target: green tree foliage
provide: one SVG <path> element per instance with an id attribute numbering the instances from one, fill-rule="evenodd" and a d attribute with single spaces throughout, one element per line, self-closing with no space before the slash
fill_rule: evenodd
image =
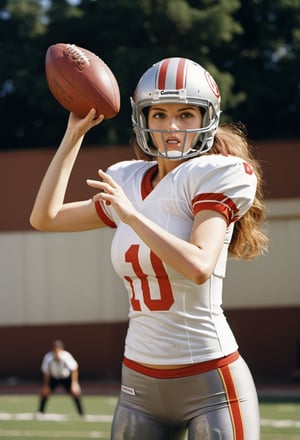
<path id="1" fill-rule="evenodd" d="M 43 48 L 39 43 L 39 39 L 46 29 L 43 23 L 42 10 L 37 1 L 16 0 L 3 2 L 5 7 L 0 9 L 0 51 L 2 60 L 0 74 L 1 144 L 1 146 L 11 148 L 22 145 L 23 140 L 30 138 L 30 132 L 34 132 L 41 121 L 39 113 L 39 102 L 44 93 L 44 83 L 41 73 L 43 69 Z"/>
<path id="2" fill-rule="evenodd" d="M 242 24 L 244 32 L 236 36 L 233 46 L 227 51 L 222 63 L 229 65 L 233 76 L 236 80 L 236 89 L 246 92 L 247 99 L 232 112 L 232 116 L 247 121 L 248 129 L 252 136 L 259 137 L 289 137 L 299 136 L 300 80 L 300 0 L 242 0 L 242 5 L 236 15 L 236 19 Z"/>
<path id="3" fill-rule="evenodd" d="M 106 121 L 87 136 L 87 143 L 127 143 L 131 135 L 130 108 L 129 98 L 133 92 L 139 77 L 152 63 L 169 56 L 184 56 L 195 60 L 207 68 L 215 77 L 220 86 L 222 97 L 223 119 L 243 120 L 249 128 L 250 135 L 264 137 L 298 135 L 299 129 L 296 123 L 296 112 L 299 107 L 299 22 L 300 0 L 109 0 L 79 0 L 75 2 L 63 0 L 0 0 L 0 53 L 5 61 L 0 71 L 1 148 L 5 149 L 47 146 L 56 146 L 63 132 L 68 115 L 53 98 L 47 86 L 44 69 L 45 54 L 49 45 L 59 42 L 74 43 L 97 53 L 112 69 L 119 83 L 121 92 L 121 112 L 115 119 Z"/>

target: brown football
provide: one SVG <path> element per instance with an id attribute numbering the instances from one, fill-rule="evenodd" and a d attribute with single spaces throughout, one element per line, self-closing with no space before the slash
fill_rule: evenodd
<path id="1" fill-rule="evenodd" d="M 67 110 L 74 113 L 84 118 L 91 108 L 95 108 L 98 115 L 103 113 L 106 119 L 115 117 L 120 109 L 120 95 L 118 83 L 110 68 L 106 65 L 104 61 L 92 52 L 86 49 L 77 46 L 73 44 L 61 43 L 57 43 L 49 47 L 46 54 L 45 66 L 47 82 L 51 92 L 59 103 Z"/>

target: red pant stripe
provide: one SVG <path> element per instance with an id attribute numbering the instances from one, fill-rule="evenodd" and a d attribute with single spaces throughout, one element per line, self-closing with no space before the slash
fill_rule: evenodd
<path id="1" fill-rule="evenodd" d="M 242 419 L 239 402 L 230 370 L 230 366 L 227 365 L 219 368 L 220 376 L 221 376 L 226 393 L 232 422 L 234 434 L 234 440 L 244 440 L 244 432 Z"/>

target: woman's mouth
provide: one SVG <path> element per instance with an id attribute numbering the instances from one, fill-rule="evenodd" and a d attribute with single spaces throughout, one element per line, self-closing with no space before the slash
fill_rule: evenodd
<path id="1" fill-rule="evenodd" d="M 166 145 L 174 147 L 175 146 L 180 146 L 181 143 L 179 139 L 174 137 L 170 138 L 167 138 L 165 141 Z"/>

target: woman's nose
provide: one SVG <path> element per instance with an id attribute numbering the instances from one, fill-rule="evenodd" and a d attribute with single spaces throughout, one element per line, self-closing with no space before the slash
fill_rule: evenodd
<path id="1" fill-rule="evenodd" d="M 170 119 L 169 117 L 168 124 L 168 128 L 169 130 L 173 130 L 178 129 L 178 125 L 177 120 L 175 117 L 171 117 Z"/>

